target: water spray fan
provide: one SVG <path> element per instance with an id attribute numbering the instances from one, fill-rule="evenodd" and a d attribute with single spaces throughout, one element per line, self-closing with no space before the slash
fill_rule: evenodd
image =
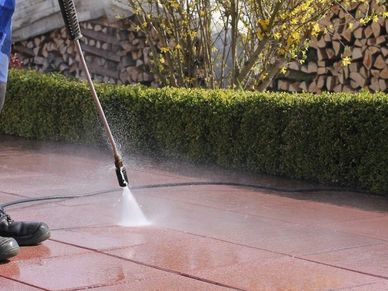
<path id="1" fill-rule="evenodd" d="M 75 45 L 80 57 L 81 62 L 87 78 L 92 96 L 93 101 L 95 105 L 100 119 L 103 124 L 105 131 L 107 135 L 112 148 L 115 163 L 117 179 L 120 186 L 124 187 L 128 186 L 128 180 L 125 167 L 124 168 L 123 160 L 119 152 L 118 152 L 116 143 L 114 139 L 105 115 L 98 97 L 87 66 L 82 50 L 79 40 L 82 38 L 82 35 L 80 27 L 74 2 L 73 0 L 58 0 L 66 28 L 67 28 L 70 36 L 70 39 L 74 41 Z"/>

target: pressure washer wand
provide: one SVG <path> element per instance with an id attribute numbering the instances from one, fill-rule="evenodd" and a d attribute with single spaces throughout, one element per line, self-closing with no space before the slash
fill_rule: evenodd
<path id="1" fill-rule="evenodd" d="M 87 64 L 85 60 L 79 40 L 82 36 L 80 27 L 74 2 L 73 0 L 58 0 L 63 18 L 66 26 L 70 35 L 70 39 L 74 41 L 77 50 L 79 54 L 82 65 L 85 72 L 92 96 L 93 101 L 95 105 L 100 119 L 103 124 L 104 128 L 109 140 L 109 142 L 111 145 L 114 157 L 117 178 L 120 186 L 124 187 L 128 186 L 128 180 L 126 170 L 124 166 L 122 157 L 118 151 L 117 146 L 108 123 L 104 112 L 95 89 L 93 82 L 91 78 Z"/>

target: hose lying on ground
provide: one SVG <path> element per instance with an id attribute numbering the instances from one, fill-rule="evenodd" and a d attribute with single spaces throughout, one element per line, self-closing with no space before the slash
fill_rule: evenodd
<path id="1" fill-rule="evenodd" d="M 321 192 L 330 192 L 347 191 L 359 193 L 365 193 L 363 192 L 351 189 L 337 188 L 305 188 L 295 189 L 285 188 L 281 188 L 270 186 L 261 185 L 253 184 L 237 183 L 229 182 L 188 182 L 176 183 L 154 184 L 145 185 L 129 187 L 132 191 L 145 189 L 164 188 L 180 187 L 191 186 L 230 186 L 248 188 L 259 190 L 264 190 L 277 192 L 290 193 L 298 193 Z M 110 193 L 118 191 L 116 187 L 115 189 L 104 190 L 96 192 L 72 195 L 57 195 L 41 197 L 29 198 L 22 199 L 6 203 L 0 205 L 0 207 L 4 208 L 15 205 L 35 202 L 44 201 L 67 199 L 71 199 L 89 197 Z"/>

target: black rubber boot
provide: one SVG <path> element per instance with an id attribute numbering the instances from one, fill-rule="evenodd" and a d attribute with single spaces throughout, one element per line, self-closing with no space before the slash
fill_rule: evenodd
<path id="1" fill-rule="evenodd" d="M 15 239 L 7 237 L 0 237 L 0 262 L 1 262 L 14 256 L 16 256 L 20 249 L 18 244 Z"/>
<path id="2" fill-rule="evenodd" d="M 15 239 L 20 246 L 36 245 L 50 237 L 50 232 L 49 228 L 46 223 L 38 222 L 23 222 L 25 221 L 17 222 L 12 220 L 9 215 L 5 213 L 4 209 L 0 208 L 0 237 L 10 237 Z"/>

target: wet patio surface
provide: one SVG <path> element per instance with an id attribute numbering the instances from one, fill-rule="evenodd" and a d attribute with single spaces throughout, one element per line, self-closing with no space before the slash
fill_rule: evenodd
<path id="1" fill-rule="evenodd" d="M 388 199 L 371 195 L 337 191 L 286 192 L 223 184 L 218 182 L 247 184 L 285 189 L 309 189 L 321 186 L 266 176 L 256 176 L 214 169 L 125 157 L 128 174 L 135 196 L 152 225 L 137 227 L 119 227 L 121 190 L 117 184 L 110 152 L 82 146 L 35 142 L 0 136 L 0 204 L 27 198 L 35 198 L 53 195 L 78 195 L 105 192 L 96 196 L 73 199 L 62 199 L 14 205 L 7 208 L 7 212 L 16 220 L 37 220 L 47 222 L 52 230 L 51 238 L 39 246 L 22 248 L 18 256 L 0 265 L 0 290 L 221 290 L 388 290 Z M 190 185 L 181 183 L 194 183 L 198 182 L 215 182 L 219 184 Z M 174 187 L 161 187 L 167 183 L 175 183 Z M 153 188 L 143 188 L 148 185 L 160 185 Z"/>

